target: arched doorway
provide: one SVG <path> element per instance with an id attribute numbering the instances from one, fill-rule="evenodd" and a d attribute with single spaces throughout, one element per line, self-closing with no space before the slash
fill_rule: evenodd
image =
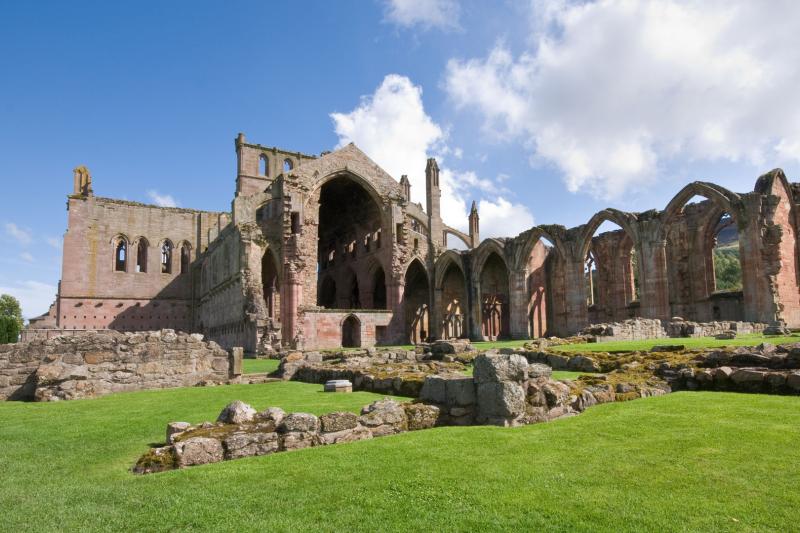
<path id="1" fill-rule="evenodd" d="M 268 248 L 263 255 L 261 269 L 263 295 L 268 318 L 279 319 L 279 314 L 280 302 L 278 272 L 276 262 L 273 253 Z"/>
<path id="2" fill-rule="evenodd" d="M 526 285 L 528 310 L 527 317 L 527 335 L 531 338 L 543 337 L 547 331 L 547 315 L 546 298 L 547 276 L 546 270 L 548 257 L 554 245 L 547 246 L 543 238 L 539 238 L 529 254 L 526 269 L 527 273 Z"/>
<path id="3" fill-rule="evenodd" d="M 429 286 L 427 273 L 420 261 L 414 259 L 406 271 L 403 301 L 407 337 L 412 344 L 424 342 L 429 335 Z"/>
<path id="4" fill-rule="evenodd" d="M 441 282 L 441 305 L 440 314 L 442 322 L 442 338 L 450 339 L 463 337 L 465 333 L 466 299 L 466 286 L 463 272 L 455 263 L 450 262 L 447 266 Z"/>
<path id="5" fill-rule="evenodd" d="M 334 280 L 339 292 L 332 307 L 348 309 L 358 309 L 371 304 L 368 297 L 370 289 L 375 290 L 376 278 L 365 276 L 375 262 L 384 263 L 375 256 L 383 257 L 391 253 L 391 249 L 383 249 L 372 243 L 373 235 L 380 231 L 382 223 L 381 209 L 376 200 L 358 178 L 349 174 L 343 174 L 328 180 L 318 190 L 317 260 L 318 305 L 329 308 L 330 301 L 326 299 L 324 303 L 322 296 L 329 293 L 322 286 L 326 279 Z M 383 290 L 383 305 L 385 308 L 385 280 Z"/>
<path id="6" fill-rule="evenodd" d="M 597 215 L 589 225 L 595 228 L 584 244 L 584 269 L 588 319 L 590 323 L 596 323 L 622 320 L 640 315 L 639 291 L 638 258 L 633 236 L 616 221 Z"/>
<path id="7" fill-rule="evenodd" d="M 342 323 L 342 347 L 361 347 L 361 341 L 360 322 L 357 317 L 353 315 L 349 315 Z"/>
<path id="8" fill-rule="evenodd" d="M 495 340 L 509 336 L 509 318 L 510 314 L 509 281 L 508 270 L 506 264 L 497 253 L 491 252 L 484 264 L 480 276 L 481 304 L 481 332 L 484 339 L 489 340 Z"/>
<path id="9" fill-rule="evenodd" d="M 735 215 L 725 202 L 715 197 L 708 199 L 704 190 L 684 189 L 667 207 L 664 225 L 664 233 L 666 237 L 668 295 L 672 315 L 702 322 L 716 320 L 744 320 L 743 280 L 740 243 Z M 702 193 L 686 198 L 692 192 Z"/>

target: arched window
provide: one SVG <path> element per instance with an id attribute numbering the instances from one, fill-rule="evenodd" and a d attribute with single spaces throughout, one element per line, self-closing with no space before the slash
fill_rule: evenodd
<path id="1" fill-rule="evenodd" d="M 190 259 L 190 254 L 191 248 L 188 243 L 184 243 L 181 247 L 180 266 L 180 273 L 183 274 L 187 273 L 189 269 Z"/>
<path id="2" fill-rule="evenodd" d="M 115 242 L 114 253 L 114 270 L 117 272 L 126 272 L 127 260 L 127 242 L 124 238 L 120 238 Z"/>
<path id="3" fill-rule="evenodd" d="M 136 271 L 138 273 L 147 273 L 147 247 L 148 249 L 147 241 L 142 237 L 138 242 L 137 248 Z"/>
<path id="4" fill-rule="evenodd" d="M 165 240 L 162 244 L 161 249 L 161 272 L 163 273 L 170 274 L 172 271 L 172 263 L 173 245 L 169 240 Z"/>
<path id="5" fill-rule="evenodd" d="M 268 159 L 266 155 L 265 154 L 261 154 L 259 158 L 259 175 L 264 176 L 268 176 Z"/>
<path id="6" fill-rule="evenodd" d="M 291 171 L 293 168 L 293 163 L 290 158 L 286 158 L 283 163 L 283 171 L 286 172 Z"/>

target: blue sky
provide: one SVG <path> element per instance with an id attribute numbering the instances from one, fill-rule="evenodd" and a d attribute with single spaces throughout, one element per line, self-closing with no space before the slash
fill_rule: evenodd
<path id="1" fill-rule="evenodd" d="M 410 174 L 415 199 L 421 200 L 425 156 L 437 156 L 446 178 L 445 216 L 451 224 L 464 226 L 467 206 L 474 198 L 480 205 L 483 235 L 512 235 L 534 223 L 581 224 L 607 205 L 633 211 L 663 207 L 685 183 L 697 179 L 714 181 L 741 192 L 750 191 L 758 174 L 780 165 L 792 179 L 800 169 L 800 45 L 800 13 L 796 4 L 778 2 L 763 10 L 754 3 L 658 1 L 540 2 L 478 2 L 450 0 L 365 0 L 328 2 L 3 2 L 0 6 L 0 169 L 3 187 L 0 203 L 0 291 L 20 296 L 27 317 L 42 313 L 53 299 L 60 272 L 60 241 L 66 228 L 65 196 L 71 191 L 72 169 L 82 163 L 91 169 L 96 195 L 210 210 L 227 210 L 234 191 L 234 138 L 241 130 L 251 141 L 315 154 L 353 140 L 395 176 Z"/>

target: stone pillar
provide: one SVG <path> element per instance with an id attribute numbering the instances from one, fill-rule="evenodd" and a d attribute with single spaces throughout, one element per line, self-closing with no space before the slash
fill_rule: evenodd
<path id="1" fill-rule="evenodd" d="M 666 255 L 666 240 L 645 240 L 640 244 L 639 263 L 639 271 L 641 298 L 641 313 L 643 317 L 667 320 L 670 316 Z"/>
<path id="2" fill-rule="evenodd" d="M 408 336 L 405 330 L 405 316 L 403 312 L 404 287 L 404 283 L 393 280 L 387 287 L 387 308 L 391 310 L 393 315 L 388 327 L 388 334 L 393 344 L 404 344 L 408 342 Z"/>
<path id="3" fill-rule="evenodd" d="M 287 262 L 284 266 L 284 278 L 285 282 L 281 288 L 281 316 L 282 336 L 283 344 L 296 347 L 295 342 L 300 324 L 298 318 L 298 309 L 302 302 L 302 287 L 301 276 L 293 266 Z"/>
<path id="4" fill-rule="evenodd" d="M 573 335 L 588 325 L 588 315 L 584 274 L 584 261 L 571 258 L 564 262 L 565 272 L 565 292 L 567 319 L 567 335 Z"/>
<path id="5" fill-rule="evenodd" d="M 528 275 L 527 269 L 522 269 L 509 272 L 510 318 L 510 335 L 512 339 L 522 339 L 529 338 L 528 327 L 528 311 L 529 297 L 526 283 Z"/>
<path id="6" fill-rule="evenodd" d="M 762 258 L 763 244 L 760 217 L 738 215 L 740 260 L 742 272 L 744 320 L 751 322 L 762 322 L 770 324 L 775 324 L 777 320 L 777 309 L 774 294 Z M 752 207 L 760 207 L 760 201 L 758 206 L 752 206 L 747 212 L 759 212 Z M 760 198 L 747 198 L 751 203 Z"/>
<path id="7" fill-rule="evenodd" d="M 430 309 L 430 335 L 432 340 L 440 339 L 443 338 L 443 329 L 442 325 L 443 321 L 443 316 L 442 309 L 443 305 L 442 301 L 443 297 L 443 288 L 435 288 L 435 275 L 432 293 L 432 303 Z"/>

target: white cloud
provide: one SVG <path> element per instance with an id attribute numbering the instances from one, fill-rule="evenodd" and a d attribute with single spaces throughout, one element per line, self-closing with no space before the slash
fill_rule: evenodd
<path id="1" fill-rule="evenodd" d="M 7 286 L 0 286 L 0 294 L 9 294 L 17 298 L 20 302 L 24 318 L 28 319 L 33 318 L 47 312 L 49 307 L 55 300 L 57 290 L 56 286 L 31 280 L 18 282 Z"/>
<path id="2" fill-rule="evenodd" d="M 33 255 L 26 251 L 24 251 L 20 253 L 20 258 L 27 262 L 31 263 L 35 262 L 35 257 L 34 259 Z"/>
<path id="3" fill-rule="evenodd" d="M 32 239 L 30 230 L 25 229 L 18 226 L 14 223 L 5 223 L 6 234 L 13 238 L 21 244 L 26 245 L 31 243 Z"/>
<path id="4" fill-rule="evenodd" d="M 534 226 L 534 219 L 528 208 L 523 205 L 513 203 L 499 196 L 496 201 L 482 199 L 478 204 L 480 235 L 482 239 L 489 237 L 503 237 L 514 236 Z"/>
<path id="5" fill-rule="evenodd" d="M 62 240 L 59 238 L 52 237 L 48 237 L 44 240 L 48 245 L 56 249 L 60 249 L 62 246 Z"/>
<path id="6" fill-rule="evenodd" d="M 467 230 L 468 200 L 473 193 L 496 193 L 498 188 L 491 180 L 479 177 L 474 171 L 457 171 L 447 166 L 443 154 L 452 153 L 446 144 L 446 132 L 426 113 L 422 100 L 422 90 L 406 77 L 394 74 L 386 76 L 373 95 L 363 98 L 358 106 L 349 113 L 331 113 L 336 132 L 339 137 L 339 148 L 352 141 L 396 179 L 403 174 L 407 174 L 411 183 L 412 201 L 425 204 L 425 165 L 428 157 L 435 156 L 440 167 L 441 201 L 441 214 L 445 223 L 461 230 Z M 528 215 L 521 220 L 532 220 L 530 213 L 522 206 L 517 205 L 508 215 L 518 219 L 522 209 Z M 490 215 L 490 220 L 500 220 L 501 212 Z M 493 204 L 487 203 L 488 209 L 492 209 Z M 516 234 L 506 232 L 506 237 Z"/>
<path id="7" fill-rule="evenodd" d="M 405 28 L 418 25 L 424 28 L 436 28 L 444 30 L 459 29 L 460 6 L 456 0 L 385 0 L 385 15 L 387 20 Z"/>
<path id="8" fill-rule="evenodd" d="M 148 196 L 155 205 L 162 207 L 176 207 L 179 205 L 172 196 L 167 194 L 161 194 L 155 190 L 148 190 L 147 193 Z"/>
<path id="9" fill-rule="evenodd" d="M 772 161 L 800 161 L 800 47 L 793 45 L 800 30 L 800 3 L 786 1 L 770 4 L 755 2 L 654 0 L 645 2 L 603 0 L 593 3 L 572 4 L 561 2 L 534 4 L 533 31 L 538 33 L 527 51 L 515 57 L 504 44 L 498 44 L 485 58 L 449 61 L 445 77 L 446 92 L 457 107 L 477 109 L 484 119 L 486 131 L 501 138 L 521 139 L 531 149 L 532 161 L 554 164 L 562 173 L 569 191 L 587 190 L 601 197 L 613 197 L 633 186 L 642 186 L 656 178 L 664 165 L 674 160 L 743 161 L 760 167 Z"/>

